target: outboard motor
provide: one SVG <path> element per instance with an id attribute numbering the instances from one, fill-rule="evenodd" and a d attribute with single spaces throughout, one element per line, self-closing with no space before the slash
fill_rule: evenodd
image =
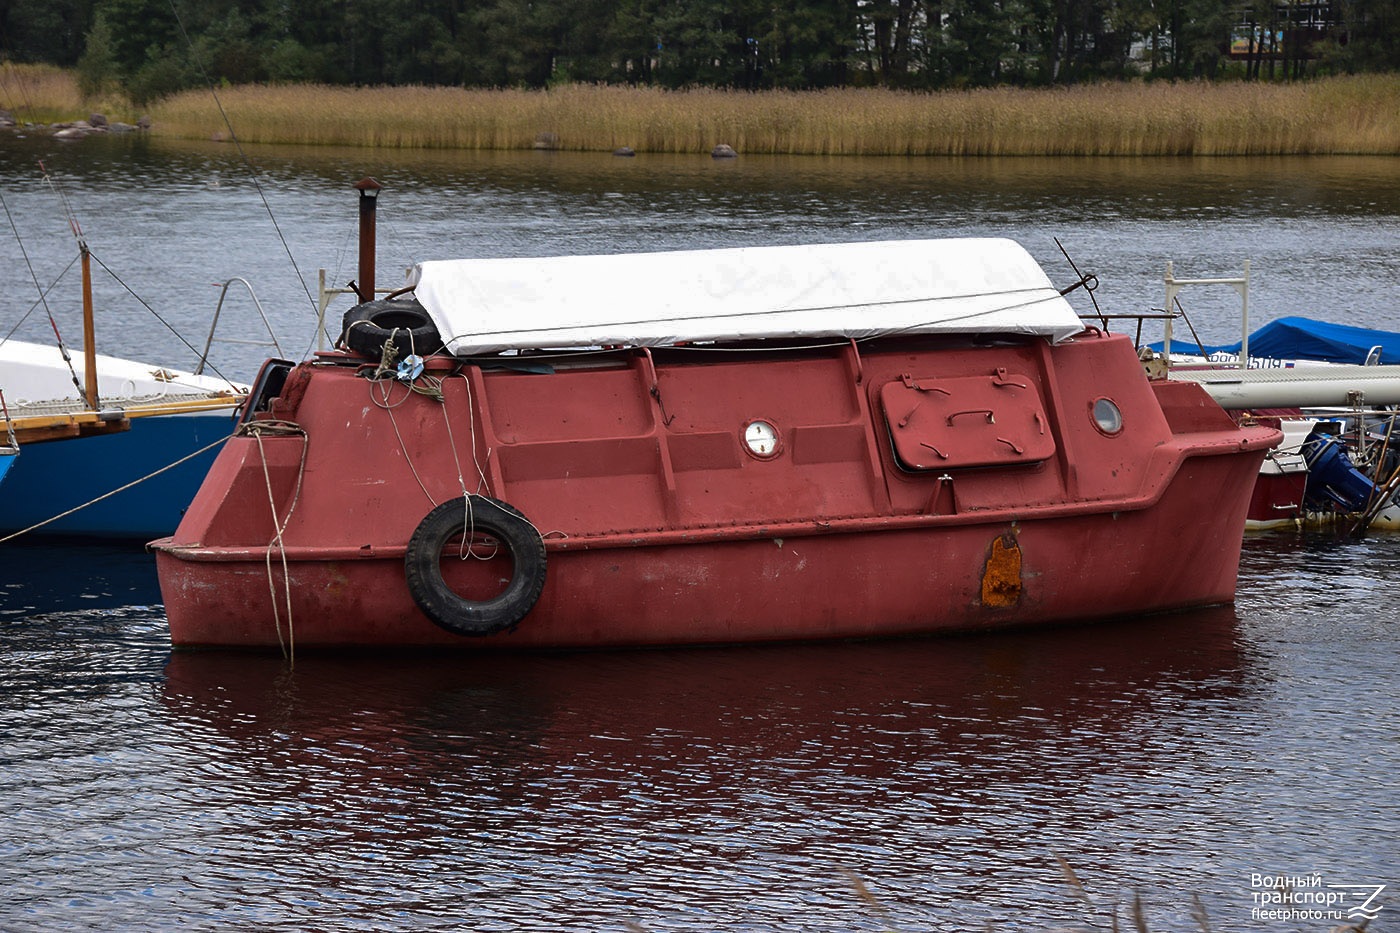
<path id="1" fill-rule="evenodd" d="M 1379 491 L 1373 482 L 1354 466 L 1340 437 L 1327 433 L 1313 433 L 1302 446 L 1301 451 L 1309 469 L 1305 493 L 1305 501 L 1309 509 L 1323 511 L 1359 512 L 1365 509 Z"/>

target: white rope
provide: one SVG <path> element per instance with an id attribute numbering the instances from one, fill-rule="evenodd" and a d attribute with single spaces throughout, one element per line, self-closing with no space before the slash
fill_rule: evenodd
<path id="1" fill-rule="evenodd" d="M 309 439 L 301 427 L 291 422 L 272 421 L 268 422 L 250 422 L 243 426 L 243 433 L 253 436 L 257 441 L 274 530 L 274 534 L 265 551 L 265 563 L 274 618 L 274 626 L 282 653 L 290 665 L 294 665 L 295 645 L 290 573 L 283 536 L 299 500 L 309 446 Z M 292 500 L 284 518 L 279 521 L 263 440 L 263 434 L 286 436 L 299 433 L 303 441 L 297 480 Z M 283 640 L 276 588 L 272 565 L 273 548 L 278 550 L 282 566 L 287 618 L 287 639 Z"/>
<path id="2" fill-rule="evenodd" d="M 494 495 L 479 458 L 475 425 L 475 412 L 470 381 L 466 375 L 461 372 L 457 373 L 463 380 L 467 397 L 467 406 L 471 444 L 471 456 L 478 478 L 477 494 Z M 458 482 L 464 496 L 469 495 L 451 428 L 451 419 L 447 417 L 444 392 L 444 419 L 457 471 Z M 489 460 L 490 453 L 488 448 L 487 455 Z"/>
<path id="3" fill-rule="evenodd" d="M 472 501 L 474 497 L 494 497 L 478 447 L 475 419 L 475 410 L 470 379 L 459 370 L 454 374 L 462 377 L 465 387 L 472 463 L 478 478 L 477 492 L 469 491 L 446 404 L 444 380 L 426 374 L 406 385 L 407 393 L 397 403 L 392 400 L 393 385 L 401 380 L 394 378 L 382 363 L 370 376 L 371 385 L 379 385 L 379 398 L 375 397 L 374 388 L 370 388 L 370 401 L 387 413 L 405 461 L 423 493 L 435 508 L 438 504 L 427 488 L 410 455 L 394 415 L 395 410 L 406 403 L 415 393 L 437 400 L 442 406 L 443 421 L 464 505 L 463 533 L 459 547 L 460 559 L 472 557 L 482 560 L 490 560 L 499 552 L 499 545 L 487 553 L 478 553 L 475 547 L 475 527 Z M 526 521 L 543 543 L 546 536 L 526 517 Z M 565 537 L 562 532 L 550 532 Z M 420 379 L 427 387 L 417 384 Z M 491 455 L 488 447 L 486 458 Z"/>
<path id="4" fill-rule="evenodd" d="M 432 506 L 437 506 L 437 502 L 428 490 L 417 470 L 408 451 L 394 416 L 394 409 L 404 404 L 413 394 L 411 390 L 406 393 L 403 400 L 390 404 L 392 389 L 396 380 L 387 379 L 383 380 L 370 380 L 370 401 L 387 413 L 404 459 L 420 488 Z M 383 400 L 382 404 L 374 398 L 375 386 L 379 387 Z"/>

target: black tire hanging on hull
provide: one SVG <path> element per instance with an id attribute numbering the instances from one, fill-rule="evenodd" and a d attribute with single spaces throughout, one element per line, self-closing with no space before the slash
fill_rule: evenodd
<path id="1" fill-rule="evenodd" d="M 526 617 L 540 597 L 546 578 L 546 556 L 544 543 L 535 527 L 517 510 L 505 502 L 482 496 L 454 498 L 433 508 L 414 531 L 405 554 L 405 570 L 408 587 L 415 604 L 434 623 L 453 634 L 480 638 L 512 629 Z M 505 589 L 488 600 L 469 600 L 455 593 L 444 580 L 441 563 L 443 550 L 454 537 L 460 539 L 465 532 L 470 536 L 489 534 L 510 552 L 514 571 Z"/>

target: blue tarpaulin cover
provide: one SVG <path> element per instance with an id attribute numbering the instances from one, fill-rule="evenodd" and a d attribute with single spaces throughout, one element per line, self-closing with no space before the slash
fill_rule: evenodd
<path id="1" fill-rule="evenodd" d="M 1251 333 L 1249 340 L 1250 357 L 1286 360 L 1313 360 L 1340 363 L 1363 364 L 1372 347 L 1382 346 L 1379 363 L 1400 364 L 1400 333 L 1323 322 L 1301 317 L 1284 317 L 1269 323 Z M 1172 345 L 1173 353 L 1194 354 L 1200 352 L 1193 340 L 1174 335 Z M 1238 355 L 1242 344 L 1238 343 L 1205 346 L 1207 356 L 1218 353 Z M 1154 351 L 1161 352 L 1161 341 L 1149 345 Z"/>

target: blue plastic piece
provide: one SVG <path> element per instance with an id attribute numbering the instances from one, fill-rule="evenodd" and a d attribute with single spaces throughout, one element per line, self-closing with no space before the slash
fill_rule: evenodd
<path id="1" fill-rule="evenodd" d="M 400 381 L 411 383 L 421 376 L 424 370 L 424 361 L 422 357 L 416 354 L 410 354 L 398 363 L 396 377 Z"/>

